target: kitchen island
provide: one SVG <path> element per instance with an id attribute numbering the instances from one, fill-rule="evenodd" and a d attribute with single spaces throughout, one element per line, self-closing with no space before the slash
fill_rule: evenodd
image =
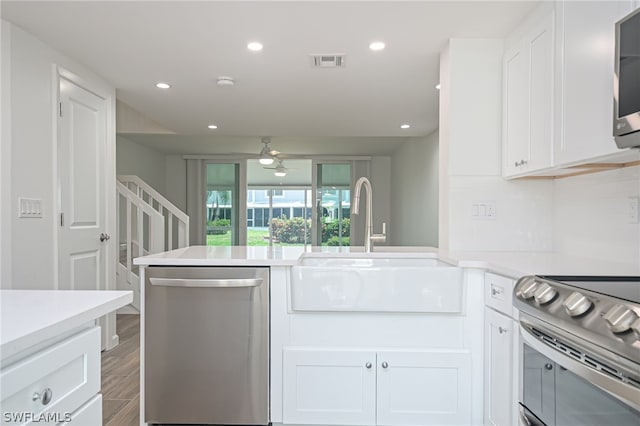
<path id="1" fill-rule="evenodd" d="M 14 423 L 47 422 L 77 425 L 98 425 L 102 423 L 102 407 L 100 370 L 100 327 L 95 325 L 97 319 L 131 302 L 133 297 L 131 292 L 126 291 L 1 290 L 0 295 L 0 348 L 1 368 L 0 372 L 2 417 L 2 423 Z"/>
<path id="2" fill-rule="evenodd" d="M 507 252 L 449 252 L 427 247 L 376 247 L 374 253 L 364 253 L 362 247 L 214 247 L 195 246 L 135 259 L 135 263 L 144 267 L 140 278 L 143 284 L 147 267 L 270 267 L 270 421 L 275 424 L 358 425 L 391 424 L 482 424 L 487 407 L 487 358 L 494 355 L 486 352 L 485 306 L 505 306 L 513 319 L 508 328 L 517 327 L 517 313 L 511 307 L 511 292 L 515 280 L 525 275 L 640 275 L 640 265 L 606 262 L 551 253 Z M 429 294 L 435 302 L 418 307 L 405 301 Z M 145 419 L 144 404 L 144 369 L 141 365 L 141 419 Z M 142 348 L 144 360 L 144 283 L 142 289 Z M 515 377 L 516 355 L 512 364 L 504 369 L 510 380 Z M 444 285 L 434 286 L 429 283 L 437 276 L 437 281 L 448 280 Z M 375 267 L 380 270 L 385 279 L 376 281 Z M 398 269 L 387 275 L 382 273 L 387 266 Z M 380 300 L 388 300 L 398 304 L 382 306 Z M 404 281 L 388 283 L 395 275 Z M 341 272 L 351 275 L 340 280 Z"/>

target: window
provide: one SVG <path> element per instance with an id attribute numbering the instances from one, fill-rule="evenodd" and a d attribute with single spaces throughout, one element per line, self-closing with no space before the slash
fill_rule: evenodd
<path id="1" fill-rule="evenodd" d="M 206 198 L 205 202 L 206 216 L 206 244 L 221 246 L 238 244 L 238 210 L 239 164 L 233 163 L 206 163 Z"/>
<path id="2" fill-rule="evenodd" d="M 316 224 L 316 245 L 350 246 L 350 235 L 351 163 L 322 163 L 317 165 L 316 173 L 317 177 L 316 200 L 317 209 Z"/>

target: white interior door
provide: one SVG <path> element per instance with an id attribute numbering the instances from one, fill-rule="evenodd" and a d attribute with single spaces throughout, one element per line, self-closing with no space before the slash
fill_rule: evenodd
<path id="1" fill-rule="evenodd" d="M 101 234 L 106 234 L 106 170 L 105 165 L 107 133 L 107 101 L 61 77 L 59 81 L 60 98 L 58 152 L 59 198 L 60 221 L 58 262 L 59 266 L 59 288 L 71 290 L 106 290 L 106 275 L 107 239 L 101 238 Z M 104 325 L 103 328 L 103 347 L 106 341 Z"/>

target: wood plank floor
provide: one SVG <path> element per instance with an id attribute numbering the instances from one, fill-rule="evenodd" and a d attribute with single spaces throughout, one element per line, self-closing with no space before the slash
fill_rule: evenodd
<path id="1" fill-rule="evenodd" d="M 101 392 L 103 396 L 103 426 L 139 426 L 139 383 L 140 365 L 139 361 L 140 355 L 140 315 L 117 315 L 116 325 L 117 333 L 121 342 L 116 348 L 102 353 L 102 387 Z"/>

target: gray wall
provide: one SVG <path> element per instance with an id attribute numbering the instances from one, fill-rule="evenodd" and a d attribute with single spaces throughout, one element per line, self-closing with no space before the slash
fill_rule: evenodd
<path id="1" fill-rule="evenodd" d="M 395 152 L 391 158 L 390 174 L 391 178 L 390 195 L 391 216 L 390 233 L 392 245 L 411 246 L 431 246 L 436 247 L 438 243 L 438 151 L 439 135 L 437 130 L 424 138 L 412 138 L 402 144 Z"/>
<path id="2" fill-rule="evenodd" d="M 116 144 L 116 171 L 118 175 L 137 175 L 156 190 L 164 195 L 166 182 L 165 161 L 165 155 L 158 151 L 148 147 L 131 141 L 120 135 L 117 135 Z"/>

